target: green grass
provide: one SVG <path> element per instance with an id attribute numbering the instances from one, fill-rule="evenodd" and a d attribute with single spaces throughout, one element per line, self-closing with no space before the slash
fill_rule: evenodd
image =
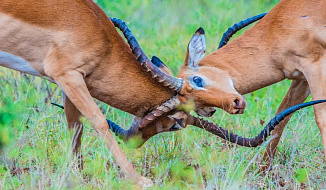
<path id="1" fill-rule="evenodd" d="M 156 185 L 151 189 L 276 189 L 280 188 L 291 189 L 326 189 L 326 183 L 321 138 L 314 120 L 312 107 L 298 112 L 294 115 L 285 130 L 274 162 L 276 167 L 265 176 L 256 173 L 266 145 L 254 149 L 234 146 L 202 130 L 192 127 L 177 132 L 160 134 L 152 138 L 141 149 L 129 149 L 123 142 L 119 141 L 122 148 L 141 174 L 152 179 Z M 50 105 L 50 101 L 62 103 L 61 92 L 57 86 L 39 78 L 32 77 L 0 67 L 0 136 L 5 146 L 1 154 L 0 167 L 0 189 L 131 189 L 136 188 L 120 177 L 119 169 L 112 155 L 104 143 L 90 126 L 86 125 L 82 143 L 82 147 L 86 168 L 80 173 L 74 166 L 75 160 L 71 160 L 70 142 L 71 137 L 68 131 L 63 111 Z M 269 11 L 278 1 L 272 0 L 254 0 L 250 1 L 240 0 L 193 1 L 151 0 L 136 0 L 110 1 L 98 0 L 97 2 L 110 16 L 120 18 L 127 22 L 148 56 L 157 55 L 170 67 L 175 75 L 184 60 L 187 43 L 196 29 L 201 26 L 206 30 L 207 52 L 209 53 L 215 50 L 224 31 L 235 22 L 260 13 Z M 272 118 L 278 106 L 288 89 L 290 82 L 285 81 L 244 96 L 248 104 L 245 115 L 230 115 L 219 109 L 211 120 L 243 136 L 254 136 L 261 130 L 260 119 L 267 121 Z M 133 116 L 99 103 L 106 116 L 122 126 L 128 126 Z"/>

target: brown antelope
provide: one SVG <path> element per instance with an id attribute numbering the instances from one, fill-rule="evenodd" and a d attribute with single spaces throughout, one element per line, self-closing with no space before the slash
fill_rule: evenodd
<path id="1" fill-rule="evenodd" d="M 165 85 L 173 87 L 168 88 L 158 84 L 156 80 L 141 70 L 142 67 L 149 68 L 146 64 L 141 66 L 122 37 L 118 33 L 113 24 L 103 11 L 91 0 L 80 1 L 62 0 L 55 1 L 47 0 L 3 0 L 0 5 L 0 23 L 2 27 L 0 34 L 0 65 L 36 76 L 42 77 L 59 85 L 67 96 L 65 103 L 65 111 L 69 128 L 78 128 L 75 140 L 74 152 L 79 152 L 82 129 L 79 119 L 81 115 L 85 116 L 107 144 L 126 177 L 144 186 L 151 185 L 152 181 L 139 175 L 123 153 L 109 131 L 109 127 L 104 116 L 92 98 L 94 97 L 117 108 L 142 118 L 148 110 L 158 105 L 174 96 L 176 86 L 173 82 L 180 83 L 181 80 L 157 71 L 154 75 Z M 173 126 L 176 122 L 166 117 L 161 125 Z M 149 63 L 148 59 L 144 62 Z"/>
<path id="2" fill-rule="evenodd" d="M 226 82 L 232 87 L 232 82 L 231 78 L 216 79 L 214 83 L 207 79 L 213 79 L 212 72 L 201 66 L 197 68 L 198 62 L 202 58 L 205 51 L 205 42 L 203 36 L 203 30 L 198 30 L 191 40 L 188 47 L 185 70 L 180 72 L 184 79 L 177 78 L 165 73 L 153 64 L 142 51 L 136 40 L 127 28 L 117 22 L 114 23 L 124 32 L 132 49 L 118 33 L 113 24 L 103 11 L 91 0 L 78 1 L 74 0 L 3 0 L 0 5 L 0 23 L 3 28 L 0 32 L 0 65 L 36 76 L 42 77 L 60 86 L 66 95 L 65 104 L 65 112 L 69 128 L 77 128 L 73 144 L 74 152 L 78 153 L 83 128 L 80 120 L 81 114 L 88 119 L 93 127 L 105 141 L 126 177 L 141 185 L 148 186 L 152 184 L 150 179 L 140 176 L 125 156 L 109 131 L 109 126 L 104 116 L 92 98 L 93 97 L 110 105 L 136 116 L 135 122 L 131 125 L 138 125 L 137 132 L 148 130 L 149 136 L 159 132 L 168 131 L 176 125 L 175 121 L 170 117 L 175 117 L 174 110 L 179 103 L 193 99 L 197 110 L 205 116 L 210 116 L 215 110 L 206 108 L 227 105 L 225 109 L 231 113 L 242 113 L 245 106 L 245 102 L 242 96 L 234 90 L 230 95 L 221 97 L 218 87 L 208 87 L 220 83 Z M 189 124 L 200 125 L 199 119 L 191 116 L 186 118 Z M 215 133 L 217 128 L 211 124 L 206 123 L 203 127 Z M 202 71 L 207 72 L 199 75 L 194 75 Z M 141 70 L 147 70 L 148 74 Z"/>
<path id="3" fill-rule="evenodd" d="M 148 186 L 152 184 L 151 180 L 139 175 L 123 153 L 109 131 L 109 126 L 104 116 L 92 98 L 93 97 L 112 106 L 137 116 L 133 125 L 139 124 L 155 126 L 156 133 L 166 131 L 176 126 L 175 121 L 163 114 L 172 110 L 180 102 L 178 98 L 174 97 L 181 89 L 183 85 L 183 81 L 163 72 L 168 72 L 163 65 L 160 71 L 145 55 L 132 35 L 128 35 L 128 29 L 120 26 L 127 38 L 132 50 L 119 34 L 106 14 L 91 0 L 80 1 L 76 0 L 60 0 L 56 1 L 44 0 L 3 0 L 0 5 L 0 23 L 3 28 L 0 32 L 0 65 L 9 68 L 46 79 L 60 86 L 67 97 L 65 101 L 65 112 L 69 128 L 76 131 L 73 143 L 74 152 L 78 155 L 83 128 L 80 119 L 81 115 L 88 119 L 93 127 L 105 141 L 126 177 L 141 185 Z M 197 107 L 198 113 L 208 117 L 214 113 L 214 109 Z M 199 39 L 203 40 L 202 34 L 198 33 L 193 38 L 194 42 Z M 143 130 L 144 135 L 149 128 L 139 126 L 139 130 Z M 164 115 L 158 120 L 154 120 L 158 115 Z M 198 52 L 205 51 L 200 45 Z M 155 114 L 144 117 L 149 112 Z M 193 51 L 198 49 L 193 47 Z M 141 70 L 149 72 L 148 74 Z"/>
<path id="4" fill-rule="evenodd" d="M 235 113 L 229 109 L 238 104 L 227 100 L 231 100 L 236 98 L 239 105 L 245 105 L 245 100 L 241 95 L 246 94 L 286 79 L 292 80 L 291 86 L 277 111 L 277 114 L 289 106 L 304 102 L 311 92 L 312 100 L 326 98 L 326 89 L 324 85 L 326 81 L 326 14 L 324 10 L 326 9 L 326 1 L 288 0 L 281 0 L 278 5 L 274 8 L 260 21 L 253 27 L 247 31 L 241 36 L 222 48 L 205 57 L 195 65 L 184 64 L 180 71 L 178 77 L 184 78 L 184 85 L 183 90 L 179 93 L 186 97 L 191 96 L 197 99 L 204 96 L 207 103 L 197 101 L 202 106 L 213 106 L 210 102 L 217 102 L 213 105 L 221 108 L 230 113 Z M 326 104 L 314 105 L 314 111 L 316 122 L 321 133 L 325 157 L 326 155 Z M 284 128 L 290 118 L 290 116 L 277 126 L 273 133 L 276 137 L 270 141 L 263 159 L 271 163 Z M 192 77 L 202 77 L 202 86 L 200 91 L 194 83 L 186 81 Z"/>

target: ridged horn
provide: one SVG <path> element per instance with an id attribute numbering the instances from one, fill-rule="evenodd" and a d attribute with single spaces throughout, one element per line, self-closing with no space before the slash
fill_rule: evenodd
<path id="1" fill-rule="evenodd" d="M 180 100 L 175 95 L 174 97 L 167 101 L 162 104 L 150 112 L 139 121 L 133 121 L 129 129 L 128 130 L 122 129 L 122 128 L 111 121 L 107 119 L 108 124 L 110 125 L 110 129 L 118 136 L 123 140 L 127 140 L 137 134 L 138 134 L 138 131 L 142 129 L 152 122 L 157 118 L 168 112 L 169 112 L 175 109 L 180 104 Z"/>
<path id="2" fill-rule="evenodd" d="M 106 119 L 109 126 L 113 133 L 114 133 L 119 137 L 124 140 L 127 140 L 138 133 L 138 131 L 142 129 L 152 122 L 157 118 L 168 112 L 169 112 L 177 108 L 177 107 L 180 103 L 180 101 L 177 96 L 173 97 L 156 108 L 154 109 L 138 121 L 134 120 L 128 130 L 126 130 L 122 128 L 118 125 L 111 121 L 107 119 Z M 64 109 L 64 107 L 58 104 L 51 102 L 51 104 L 63 109 Z"/>
<path id="3" fill-rule="evenodd" d="M 188 115 L 187 122 L 188 125 L 192 125 L 201 128 L 226 140 L 241 146 L 250 147 L 256 147 L 260 145 L 265 142 L 267 138 L 279 123 L 291 114 L 300 109 L 317 104 L 326 102 L 326 100 L 317 100 L 315 101 L 307 102 L 290 107 L 284 110 L 275 116 L 264 128 L 260 133 L 260 134 L 253 138 L 247 138 L 240 136 L 228 131 L 228 130 L 218 126 L 215 124 L 200 118 L 194 116 Z M 164 103 L 162 105 L 155 109 L 138 122 L 134 120 L 131 126 L 128 130 L 123 129 L 118 125 L 111 121 L 107 119 L 110 129 L 118 136 L 123 140 L 127 140 L 131 137 L 137 134 L 138 130 L 144 127 L 151 122 L 156 118 L 160 116 L 164 113 L 168 112 L 176 108 L 179 103 L 176 96 Z M 65 107 L 54 103 L 50 103 L 63 109 Z"/>
<path id="4" fill-rule="evenodd" d="M 228 130 L 218 126 L 215 124 L 205 120 L 193 116 L 189 116 L 188 120 L 188 124 L 201 128 L 205 129 L 205 130 L 222 138 L 228 141 L 236 144 L 241 146 L 250 147 L 256 147 L 262 144 L 271 133 L 278 124 L 286 117 L 292 113 L 302 108 L 313 105 L 321 103 L 326 102 L 326 100 L 315 100 L 317 101 L 313 101 L 300 104 L 291 107 L 286 109 L 275 116 L 264 128 L 260 133 L 260 134 L 253 138 L 245 138 L 228 131 Z"/>
<path id="5" fill-rule="evenodd" d="M 180 103 L 180 101 L 177 96 L 174 96 L 174 97 L 170 99 L 162 104 L 146 115 L 146 116 L 142 118 L 139 124 L 139 128 L 141 129 L 145 127 L 152 122 L 152 121 L 166 113 L 171 111 L 177 108 L 177 107 Z"/>
<path id="6" fill-rule="evenodd" d="M 180 104 L 180 100 L 175 95 L 174 97 L 167 101 L 162 104 L 149 113 L 139 121 L 134 120 L 128 130 L 126 130 L 122 128 L 118 125 L 111 121 L 107 119 L 107 121 L 109 125 L 111 130 L 118 136 L 125 141 L 137 134 L 139 130 L 143 129 L 145 127 L 152 122 L 157 118 L 161 116 L 165 113 L 169 112 L 175 109 Z"/>
<path id="7" fill-rule="evenodd" d="M 228 29 L 223 35 L 219 44 L 218 49 L 222 48 L 223 46 L 227 44 L 231 37 L 237 32 L 243 28 L 263 18 L 267 13 L 264 13 L 257 15 L 253 17 L 247 19 L 238 23 L 235 23 L 232 27 L 228 28 Z"/>
<path id="8" fill-rule="evenodd" d="M 183 84 L 183 80 L 180 78 L 174 77 L 166 74 L 156 67 L 149 59 L 143 51 L 132 32 L 130 30 L 126 24 L 126 23 L 119 19 L 115 18 L 111 18 L 111 20 L 115 26 L 121 30 L 124 36 L 127 40 L 129 45 L 137 59 L 140 63 L 143 69 L 151 74 L 152 78 L 154 78 L 160 83 L 178 92 L 180 92 Z"/>

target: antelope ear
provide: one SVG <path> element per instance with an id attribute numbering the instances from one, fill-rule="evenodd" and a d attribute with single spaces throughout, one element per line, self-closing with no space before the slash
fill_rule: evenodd
<path id="1" fill-rule="evenodd" d="M 162 68 L 162 67 L 166 67 L 166 65 L 162 62 L 164 61 L 162 61 L 156 56 L 152 56 L 151 62 L 157 67 Z"/>
<path id="2" fill-rule="evenodd" d="M 173 76 L 171 71 L 169 69 L 163 62 L 164 61 L 162 61 L 156 56 L 152 56 L 151 62 L 162 71 L 166 74 Z"/>
<path id="3" fill-rule="evenodd" d="M 196 69 L 198 67 L 198 63 L 204 56 L 206 52 L 205 33 L 204 29 L 201 26 L 195 33 L 191 39 L 188 45 L 187 59 L 188 68 Z"/>

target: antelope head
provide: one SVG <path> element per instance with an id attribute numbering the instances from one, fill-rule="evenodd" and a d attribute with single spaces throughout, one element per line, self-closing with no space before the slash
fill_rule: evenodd
<path id="1" fill-rule="evenodd" d="M 152 76 L 152 78 L 156 80 L 164 86 L 173 90 L 178 96 L 184 85 L 182 78 L 174 77 L 170 71 L 162 61 L 157 57 L 153 56 L 151 62 L 141 48 L 136 39 L 130 30 L 127 26 L 121 19 L 111 18 L 111 20 L 116 27 L 120 29 L 127 40 L 130 47 L 137 59 L 140 63 L 141 67 Z M 196 111 L 198 115 L 205 117 L 209 117 L 213 115 L 216 111 L 214 107 L 200 106 L 196 106 L 196 103 L 195 106 L 191 106 L 187 109 L 188 111 L 192 110 Z M 178 106 L 179 105 L 174 105 L 171 107 Z"/>
<path id="2" fill-rule="evenodd" d="M 196 113 L 200 116 L 205 117 L 211 117 L 216 111 L 217 110 L 213 107 L 203 107 L 194 105 L 194 107 L 192 106 L 190 106 L 190 109 L 194 109 Z M 151 62 L 162 71 L 166 74 L 173 76 L 170 70 L 168 68 L 158 57 L 154 56 L 153 55 Z"/>
<path id="3" fill-rule="evenodd" d="M 206 53 L 205 34 L 203 28 L 199 28 L 191 39 L 188 45 L 186 57 L 184 63 L 179 72 L 178 77 L 183 78 L 183 85 L 181 90 L 179 93 L 180 99 L 182 103 L 186 103 L 190 100 L 193 100 L 196 108 L 217 107 L 223 109 L 231 114 L 242 114 L 246 106 L 246 102 L 243 96 L 238 93 L 234 88 L 232 79 L 230 78 L 230 74 L 225 71 L 217 69 L 212 66 L 201 66 L 201 63 L 210 60 L 202 59 Z"/>

